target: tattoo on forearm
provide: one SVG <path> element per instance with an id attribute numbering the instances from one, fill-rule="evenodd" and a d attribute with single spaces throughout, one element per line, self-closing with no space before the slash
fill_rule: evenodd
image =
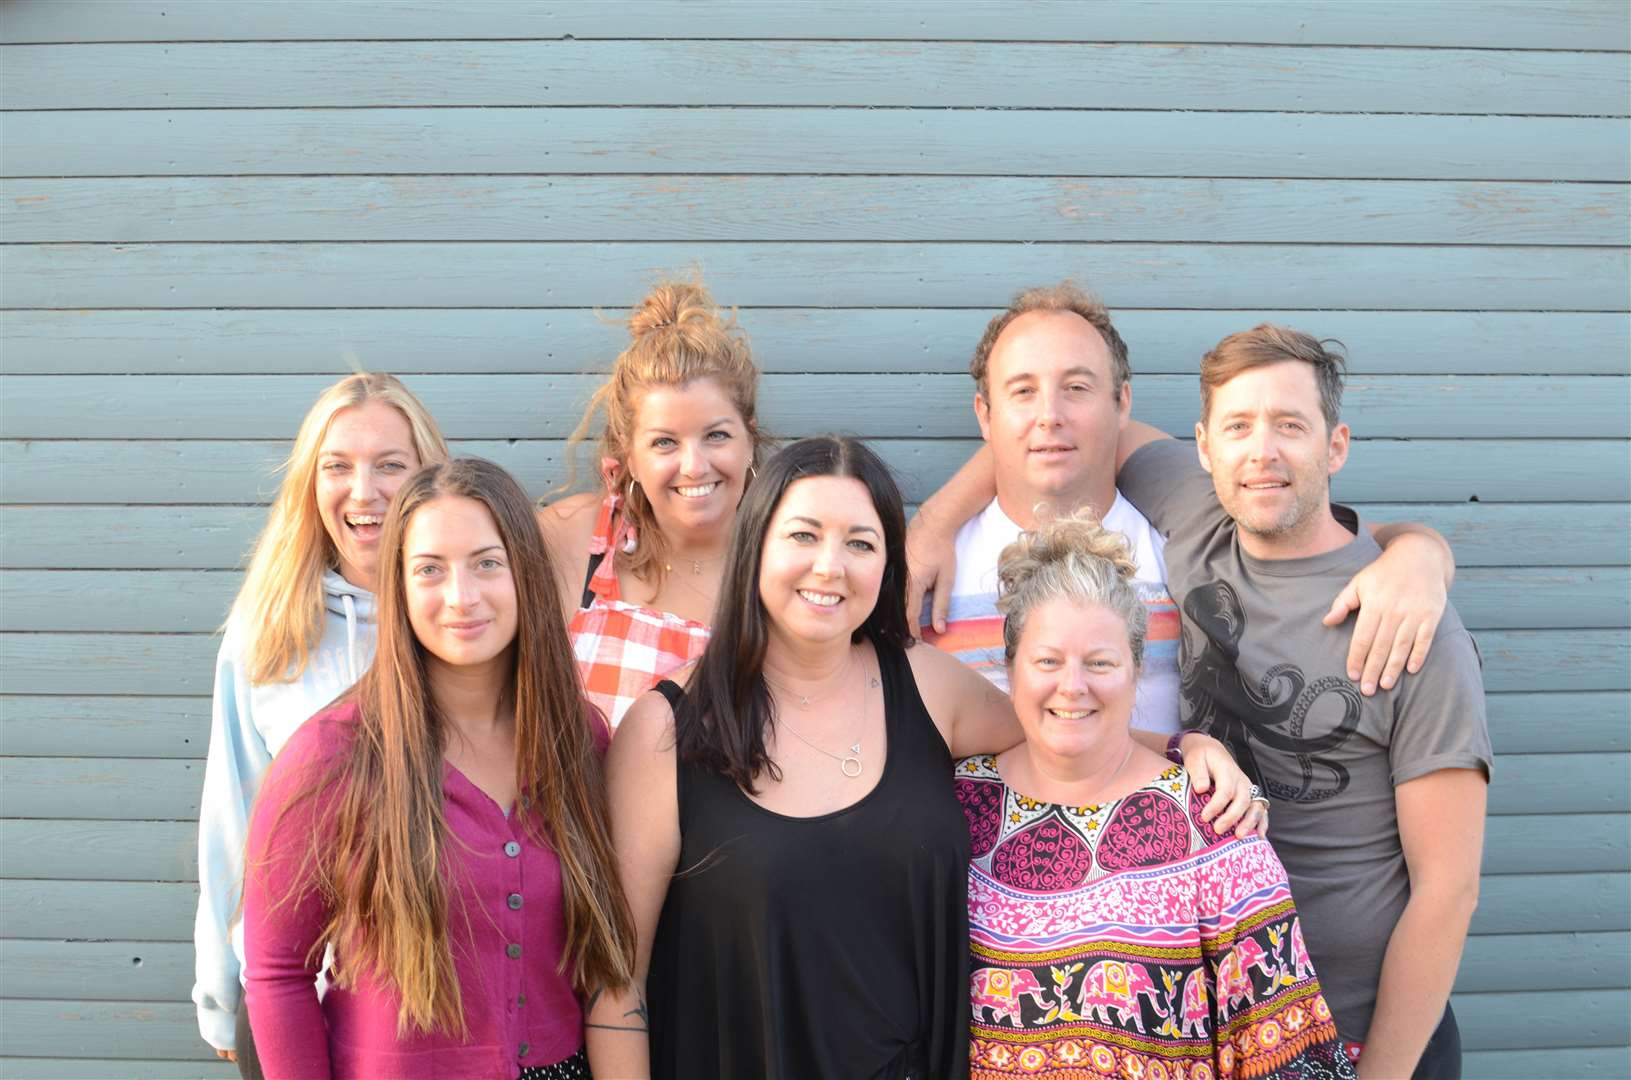
<path id="1" fill-rule="evenodd" d="M 585 1021 L 585 1029 L 591 1029 L 645 1034 L 649 1034 L 649 1014 L 647 1006 L 642 997 L 637 994 L 635 1007 L 623 1013 L 621 1019 L 630 1022 L 621 1024 L 610 1024 Z M 601 991 L 596 991 L 586 1004 L 584 1011 L 586 1018 L 601 997 Z"/>

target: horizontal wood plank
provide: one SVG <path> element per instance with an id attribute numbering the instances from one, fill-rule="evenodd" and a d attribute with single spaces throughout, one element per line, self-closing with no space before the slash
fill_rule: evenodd
<path id="1" fill-rule="evenodd" d="M 193 1056 L 203 1044 L 198 1036 L 195 1013 L 190 1003 L 27 1001 L 9 1001 L 0 1052 L 16 1056 L 71 1053 L 93 1058 L 129 1054 L 134 1050 L 165 1060 Z M 1592 1042 L 1611 1047 L 1622 1044 L 1631 1025 L 1631 991 L 1542 991 L 1534 993 L 1460 994 L 1453 1000 L 1465 1045 L 1470 1050 L 1556 1046 L 1561 1039 L 1573 1045 Z"/>
<path id="2" fill-rule="evenodd" d="M 0 695 L 0 744 L 13 756 L 203 758 L 207 746 L 210 703 L 209 697 L 47 696 Z M 1631 694 L 1624 691 L 1507 692 L 1487 694 L 1489 726 L 1495 747 L 1502 754 L 1631 752 Z M 208 695 L 207 685 L 198 693 Z"/>
<path id="3" fill-rule="evenodd" d="M 1445 179 L 1621 182 L 1631 169 L 1631 147 L 1619 118 L 1046 110 L 864 110 L 847 113 L 839 125 L 827 109 L 545 109 L 495 107 L 478 109 L 163 110 L 0 113 L 3 175 L 14 177 L 385 174 L 840 173 L 1073 176 Z"/>
<path id="4" fill-rule="evenodd" d="M 225 571 L 111 570 L 0 570 L 0 631 L 211 632 L 220 625 L 243 579 L 240 573 Z M 1621 567 L 1462 569 L 1450 596 L 1463 621 L 1470 629 L 1631 628 L 1631 568 Z"/>
<path id="5" fill-rule="evenodd" d="M 788 0 L 771 6 L 728 0 L 694 0 L 681 7 L 655 0 L 625 0 L 613 10 L 594 5 L 518 5 L 509 0 L 465 0 L 455 8 L 420 0 L 353 0 L 340 6 L 317 0 L 241 0 L 229 10 L 209 3 L 177 4 L 168 0 L 56 0 L 15 6 L 0 27 L 0 43 L 107 42 L 507 39 L 800 39 L 1057 41 L 1212 42 L 1599 50 L 1631 48 L 1631 27 L 1622 6 L 1607 0 L 1535 0 L 1481 5 L 1493 17 L 1470 19 L 1457 6 L 1402 6 L 1387 0 L 1334 0 L 1311 8 L 1294 0 L 1239 0 L 1223 6 L 1204 0 L 1117 0 L 1096 5 L 1091 21 L 1069 0 L 1029 0 L 1019 13 L 1008 0 L 966 0 L 953 7 L 924 0 L 899 0 L 885 6 L 863 0 Z"/>
<path id="6" fill-rule="evenodd" d="M 1524 1049 L 1536 1047 L 1596 1045 L 1606 1047 L 1621 1047 L 1631 1043 L 1631 990 L 1594 991 L 1555 990 L 1550 991 L 1456 995 L 1452 1000 L 1465 1049 L 1472 1050 Z"/>
<path id="7" fill-rule="evenodd" d="M 186 883 L 0 880 L 0 912 L 9 939 L 80 939 L 190 942 L 198 897 L 197 885 Z M 1631 875 L 1610 873 L 1562 874 L 1493 875 L 1482 878 L 1479 907 L 1473 921 L 1473 934 L 1511 934 L 1631 931 Z"/>
<path id="8" fill-rule="evenodd" d="M 1488 719 L 1493 744 L 1499 753 L 1563 753 L 1589 751 L 1631 751 L 1631 694 L 1624 691 L 1596 692 L 1511 692 L 1487 693 Z"/>
<path id="9" fill-rule="evenodd" d="M 70 941 L 0 940 L 0 997 L 11 1000 L 78 999 L 143 1002 L 188 1001 L 194 979 L 194 951 L 191 943 L 171 943 L 124 941 Z"/>
<path id="10" fill-rule="evenodd" d="M 1631 233 L 1631 208 L 1620 185 L 1408 181 L 989 178 L 687 176 L 373 177 L 244 177 L 14 180 L 0 183 L 0 231 L 9 242 L 554 241 L 783 240 L 1297 242 L 1348 243 L 1614 245 Z"/>
<path id="11" fill-rule="evenodd" d="M 1468 1051 L 1463 1054 L 1463 1075 L 1470 1080 L 1531 1080 L 1542 1076 L 1565 1077 L 1576 1080 L 1607 1080 L 1631 1076 L 1631 1046 L 1586 1048 L 1560 1047 L 1537 1050 L 1500 1050 Z"/>
<path id="12" fill-rule="evenodd" d="M 1618 990 L 1631 989 L 1631 932 L 1559 933 L 1472 936 L 1468 939 L 1454 987 L 1456 993 L 1463 994 L 1533 990 L 1540 991 L 1601 989 Z M 192 982 L 190 968 L 187 974 L 187 986 Z"/>
<path id="13" fill-rule="evenodd" d="M 0 822 L 0 878 L 169 882 L 196 882 L 197 876 L 198 826 L 192 821 L 39 820 L 9 819 Z M 1530 818 L 1500 819 L 1496 821 L 1526 821 Z M 77 996 L 43 993 L 35 996 Z"/>
<path id="14" fill-rule="evenodd" d="M 200 695 L 210 693 L 217 637 L 207 634 L 0 633 L 0 659 L 8 673 L 6 691 L 15 694 L 87 694 Z M 1476 634 L 1484 665 L 1484 682 L 1488 691 L 1623 690 L 1631 686 L 1631 636 L 1619 630 L 1489 630 Z"/>
<path id="15" fill-rule="evenodd" d="M 240 1075 L 235 1064 L 215 1059 L 201 1039 L 198 1045 L 204 1049 L 191 1060 L 154 1060 L 66 1058 L 62 1057 L 7 1057 L 2 1059 L 8 1076 L 17 1080 L 236 1080 Z M 166 1018 L 162 1022 L 181 1023 L 180 1019 Z"/>
<path id="16" fill-rule="evenodd" d="M 85 697 L 6 694 L 0 697 L 0 744 L 8 756 L 42 756 L 203 758 L 207 751 L 211 719 L 211 686 L 205 685 L 197 692 L 202 696 L 107 696 Z"/>
<path id="17" fill-rule="evenodd" d="M 152 821 L 198 820 L 205 763 L 199 760 L 91 758 L 0 757 L 0 818 L 23 818 Z"/>
<path id="18" fill-rule="evenodd" d="M 13 1000 L 185 1001 L 192 988 L 194 952 L 191 943 L 96 941 L 0 940 L 0 995 Z M 1522 990 L 1625 990 L 1631 961 L 1631 934 L 1614 933 L 1475 936 L 1468 940 L 1455 987 L 1460 994 Z"/>
<path id="19" fill-rule="evenodd" d="M 196 880 L 197 827 L 192 821 L 154 821 L 10 819 L 0 822 L 0 878 L 188 882 Z M 1487 819 L 1483 863 L 1485 874 L 1631 872 L 1631 821 L 1622 813 L 1601 814 L 1500 814 Z M 1500 765 L 1500 782 L 1508 781 L 1508 769 Z"/>
<path id="20" fill-rule="evenodd" d="M 573 373 L 605 369 L 628 341 L 617 309 L 440 309 L 33 310 L 8 312 L 0 327 L 0 341 L 9 374 L 345 374 L 352 363 L 399 374 L 447 372 L 454 356 L 462 373 Z M 1613 313 L 1188 310 L 1116 310 L 1116 326 L 1130 346 L 1136 385 L 1144 374 L 1194 374 L 1199 358 L 1224 336 L 1264 321 L 1297 326 L 1346 343 L 1352 374 L 1533 374 L 1540 354 L 1550 375 L 1623 374 L 1631 346 L 1631 319 Z M 993 309 L 864 309 L 756 308 L 739 313 L 757 362 L 766 373 L 935 372 L 963 374 Z"/>
<path id="21" fill-rule="evenodd" d="M 9 47 L 0 75 L 0 92 L 10 109 L 205 108 L 721 106 L 863 108 L 1041 108 L 1412 114 L 1625 115 L 1631 92 L 1631 72 L 1617 54 L 1515 50 L 1352 48 L 1221 44 L 1118 44 L 799 41 L 440 41 L 435 48 L 389 42 L 89 44 Z"/>
<path id="22" fill-rule="evenodd" d="M 0 506 L 0 567 L 15 569 L 147 569 L 226 570 L 240 567 L 266 519 L 265 507 L 225 505 L 127 506 Z M 1503 504 L 1482 502 L 1441 504 L 1361 503 L 1354 508 L 1369 521 L 1421 521 L 1440 531 L 1451 544 L 1461 569 L 1495 566 L 1524 566 L 1541 575 L 1550 567 L 1595 567 L 1628 559 L 1623 538 L 1631 533 L 1631 507 L 1623 504 Z M 1607 591 L 1590 602 L 1612 606 L 1624 599 Z M 1456 597 L 1464 617 L 1470 613 L 1465 596 Z"/>
<path id="23" fill-rule="evenodd" d="M 323 376 L 89 376 L 7 375 L 0 422 L 10 439 L 292 439 L 303 413 L 332 380 Z M 1525 402 L 1521 431 L 1526 438 L 1623 438 L 1631 434 L 1631 378 L 1620 376 L 1513 376 L 1356 376 L 1348 380 L 1343 399 L 1343 418 L 1363 438 L 1497 438 L 1513 434 L 1512 400 Z M 758 416 L 767 430 L 791 439 L 838 429 L 864 433 L 870 438 L 952 438 L 977 436 L 972 382 L 966 375 L 768 374 L 761 379 Z M 569 436 L 602 378 L 596 375 L 425 375 L 414 378 L 413 387 L 450 439 L 557 439 Z M 1137 417 L 1166 431 L 1191 431 L 1199 408 L 1194 375 L 1149 375 L 1139 378 L 1134 396 Z"/>
<path id="24" fill-rule="evenodd" d="M 437 244 L 258 244 L 16 245 L 7 248 L 5 304 L 20 308 L 235 307 L 625 306 L 639 299 L 655 277 L 698 267 L 721 298 L 737 304 L 912 307 L 931 299 L 943 305 L 995 307 L 1007 302 L 1016 282 L 1076 277 L 1092 282 L 1112 307 L 1236 307 L 1621 311 L 1629 302 L 1621 285 L 1631 274 L 1626 248 L 1566 247 L 1369 247 L 1336 245 L 1054 244 L 860 244 L 835 242 L 549 243 L 458 243 Z"/>
<path id="25" fill-rule="evenodd" d="M 204 769 L 199 759 L 174 759 L 87 757 L 0 757 L 0 817 L 19 819 L 122 821 L 197 820 Z M 1497 758 L 1489 800 L 1490 814 L 1621 814 L 1631 812 L 1631 754 L 1575 754 L 1502 755 Z"/>
<path id="26" fill-rule="evenodd" d="M 1527 503 L 1598 502 L 1611 506 L 1631 500 L 1631 465 L 1622 440 L 1357 440 L 1332 489 L 1337 500 L 1350 503 L 1390 501 Z M 0 487 L 15 504 L 252 504 L 268 502 L 277 489 L 276 468 L 289 450 L 286 441 L 0 441 Z M 908 502 L 919 502 L 937 490 L 981 444 L 976 440 L 870 439 L 870 444 L 891 466 Z M 454 440 L 453 453 L 485 457 L 506 467 L 534 496 L 547 496 L 568 479 L 567 454 L 560 440 Z M 583 482 L 586 451 L 580 450 L 578 480 Z"/>
<path id="27" fill-rule="evenodd" d="M 1472 934 L 1545 933 L 1572 931 L 1605 932 L 1631 930 L 1631 875 L 1611 873 L 1575 874 L 1575 873 L 1487 875 L 1481 879 L 1479 904 L 1471 924 Z M 1555 1045 L 1583 1045 L 1561 1039 Z"/>

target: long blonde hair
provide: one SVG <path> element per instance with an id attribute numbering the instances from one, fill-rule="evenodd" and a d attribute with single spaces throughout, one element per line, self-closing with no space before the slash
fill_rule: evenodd
<path id="1" fill-rule="evenodd" d="M 450 854 L 460 841 L 449 833 L 443 806 L 443 755 L 450 731 L 432 696 L 423 648 L 414 635 L 407 608 L 403 545 L 414 514 L 439 497 L 456 496 L 477 500 L 490 512 L 512 567 L 518 618 L 506 691 L 515 715 L 515 771 L 524 830 L 559 857 L 566 937 L 557 972 L 570 971 L 578 994 L 627 985 L 634 970 L 635 927 L 617 875 L 603 771 L 593 725 L 606 725 L 583 697 L 547 552 L 525 493 L 502 468 L 482 459 L 464 458 L 422 469 L 397 494 L 382 533 L 378 587 L 379 633 L 375 662 L 345 698 L 358 706 L 357 734 L 348 751 L 312 775 L 280 811 L 276 823 L 304 800 L 316 800 L 322 810 L 303 857 L 331 911 L 321 940 L 335 945 L 334 985 L 352 987 L 361 973 L 371 973 L 399 994 L 398 1038 L 415 1029 L 468 1035 L 449 926 L 483 914 L 462 910 L 449 897 Z"/>
<path id="2" fill-rule="evenodd" d="M 616 360 L 606 381 L 596 390 L 568 443 L 568 458 L 591 433 L 598 416 L 604 418 L 598 441 L 599 457 L 616 460 L 618 468 L 611 482 L 621 485 L 624 518 L 634 526 L 637 545 L 633 552 L 617 551 L 616 566 L 660 587 L 667 546 L 643 492 L 627 483 L 627 463 L 632 444 L 640 394 L 657 387 L 682 387 L 698 379 L 712 379 L 721 386 L 738 412 L 750 437 L 755 462 L 765 441 L 756 421 L 757 370 L 748 343 L 733 317 L 722 314 L 701 282 L 669 281 L 655 286 L 627 319 L 631 341 Z M 567 486 L 571 485 L 576 466 L 571 466 Z"/>
<path id="3" fill-rule="evenodd" d="M 336 555 L 316 504 L 315 485 L 319 452 L 336 413 L 375 400 L 396 408 L 407 421 L 421 466 L 446 461 L 450 455 L 445 440 L 425 406 L 395 377 L 382 373 L 356 373 L 341 380 L 323 392 L 303 419 L 289 457 L 280 467 L 283 477 L 265 526 L 254 544 L 246 576 L 229 613 L 228 624 L 240 626 L 248 637 L 246 665 L 251 683 L 293 682 L 300 677 L 322 636 L 324 609 L 321 580 L 324 571 L 336 564 Z"/>

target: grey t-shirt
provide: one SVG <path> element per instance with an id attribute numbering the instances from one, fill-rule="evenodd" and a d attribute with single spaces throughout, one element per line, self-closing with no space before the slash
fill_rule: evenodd
<path id="1" fill-rule="evenodd" d="M 1410 893 L 1394 802 L 1394 787 L 1441 769 L 1492 767 L 1480 664 L 1474 642 L 1452 607 L 1445 609 L 1424 670 L 1367 699 L 1344 673 L 1353 620 L 1332 629 L 1319 621 L 1346 580 L 1381 553 L 1350 509 L 1336 506 L 1336 514 L 1357 533 L 1350 543 L 1325 555 L 1265 561 L 1246 554 L 1191 444 L 1166 439 L 1136 451 L 1116 478 L 1119 489 L 1165 537 L 1168 587 L 1183 615 L 1180 669 L 1182 723 L 1226 741 L 1242 767 L 1259 779 L 1274 803 L 1269 836 L 1289 874 L 1310 953 L 1343 1038 L 1362 1042 L 1368 1035 L 1385 948 Z"/>

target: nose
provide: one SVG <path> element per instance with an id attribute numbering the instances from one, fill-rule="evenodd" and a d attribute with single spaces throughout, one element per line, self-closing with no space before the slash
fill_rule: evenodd
<path id="1" fill-rule="evenodd" d="M 823 578 L 833 578 L 843 574 L 843 563 L 841 551 L 842 537 L 833 537 L 820 543 L 816 550 L 812 569 L 814 573 Z"/>
<path id="2" fill-rule="evenodd" d="M 682 474 L 688 477 L 695 477 L 703 475 L 707 468 L 707 464 L 701 445 L 695 442 L 687 442 L 682 446 L 680 467 Z"/>
<path id="3" fill-rule="evenodd" d="M 374 501 L 377 485 L 371 468 L 365 465 L 360 465 L 352 472 L 351 493 L 351 500 L 357 504 L 368 504 Z"/>
<path id="4" fill-rule="evenodd" d="M 1053 390 L 1043 386 L 1038 392 L 1036 423 L 1044 428 L 1059 427 L 1062 423 L 1059 395 Z"/>
<path id="5" fill-rule="evenodd" d="M 1272 424 L 1259 424 L 1253 431 L 1249 440 L 1249 449 L 1252 459 L 1258 461 L 1271 461 L 1277 459 L 1278 455 L 1277 437 Z"/>
<path id="6" fill-rule="evenodd" d="M 450 608 L 464 610 L 474 606 L 478 602 L 479 594 L 474 574 L 466 568 L 454 566 L 449 572 L 445 587 L 444 603 Z"/>
<path id="7" fill-rule="evenodd" d="M 1066 663 L 1061 673 L 1058 685 L 1058 691 L 1064 696 L 1072 698 L 1079 697 L 1086 693 L 1087 684 L 1085 667 L 1078 661 L 1072 660 Z"/>

